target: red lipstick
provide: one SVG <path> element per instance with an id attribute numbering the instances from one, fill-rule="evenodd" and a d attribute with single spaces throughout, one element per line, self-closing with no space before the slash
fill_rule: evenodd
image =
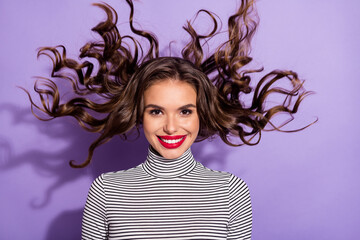
<path id="1" fill-rule="evenodd" d="M 177 148 L 185 141 L 186 137 L 186 135 L 175 135 L 173 136 L 165 135 L 163 136 L 157 136 L 159 141 L 165 148 L 172 149 Z"/>

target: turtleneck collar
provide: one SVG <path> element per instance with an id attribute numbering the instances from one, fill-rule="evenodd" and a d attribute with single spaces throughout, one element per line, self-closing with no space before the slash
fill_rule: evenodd
<path id="1" fill-rule="evenodd" d="M 183 153 L 180 157 L 173 159 L 167 159 L 161 156 L 150 146 L 148 151 L 148 155 L 146 161 L 142 165 L 143 169 L 149 174 L 155 177 L 164 178 L 173 178 L 181 176 L 186 174 L 193 170 L 196 164 L 196 162 L 191 152 L 190 148 Z"/>

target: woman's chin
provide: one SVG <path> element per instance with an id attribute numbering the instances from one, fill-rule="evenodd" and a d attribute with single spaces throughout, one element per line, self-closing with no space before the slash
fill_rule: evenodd
<path id="1" fill-rule="evenodd" d="M 187 149 L 185 149 L 182 147 L 181 147 L 174 149 L 167 149 L 163 147 L 160 148 L 162 149 L 155 149 L 161 156 L 167 159 L 175 159 L 180 157 Z"/>

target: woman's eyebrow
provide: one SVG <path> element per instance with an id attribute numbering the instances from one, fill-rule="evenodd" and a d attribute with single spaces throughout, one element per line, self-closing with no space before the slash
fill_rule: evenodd
<path id="1" fill-rule="evenodd" d="M 164 108 L 164 107 L 157 105 L 153 104 L 149 104 L 145 106 L 144 109 L 150 108 L 154 108 L 163 110 Z M 190 108 L 195 108 L 197 107 L 193 104 L 187 104 L 178 108 L 180 110 Z"/>
<path id="2" fill-rule="evenodd" d="M 188 104 L 183 106 L 182 106 L 178 108 L 179 110 L 184 109 L 191 108 L 195 108 L 197 107 L 193 104 Z"/>
<path id="3" fill-rule="evenodd" d="M 149 104 L 145 106 L 144 109 L 149 108 L 154 108 L 163 110 L 164 108 L 160 106 L 153 104 Z"/>

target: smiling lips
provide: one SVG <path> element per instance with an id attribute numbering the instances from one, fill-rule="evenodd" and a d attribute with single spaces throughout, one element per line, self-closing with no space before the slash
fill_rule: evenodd
<path id="1" fill-rule="evenodd" d="M 157 136 L 159 141 L 165 148 L 172 149 L 177 148 L 185 141 L 186 137 L 186 135 L 176 135 L 174 136 Z"/>

